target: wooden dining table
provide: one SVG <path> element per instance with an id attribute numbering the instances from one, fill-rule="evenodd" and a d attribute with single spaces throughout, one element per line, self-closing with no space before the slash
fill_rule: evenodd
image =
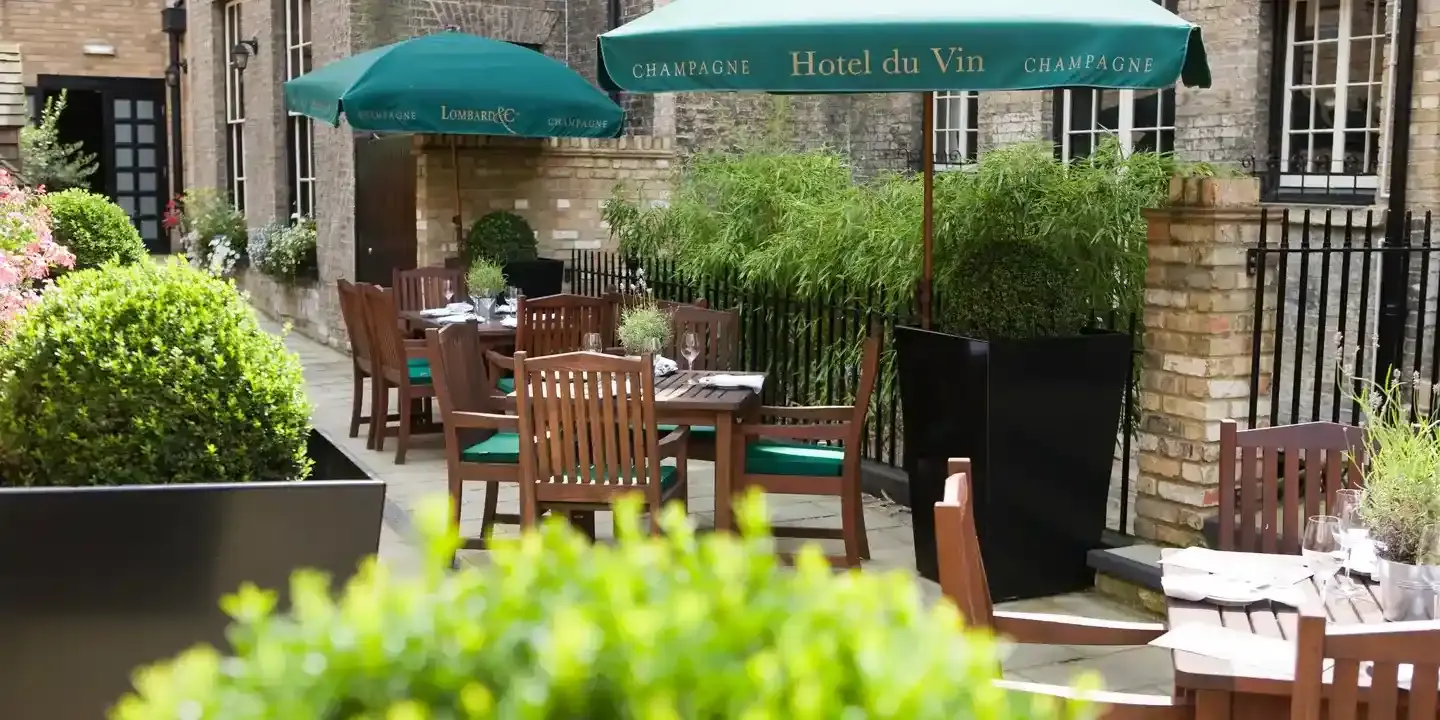
<path id="1" fill-rule="evenodd" d="M 1267 667 L 1260 665 L 1241 665 L 1225 660 L 1177 650 L 1173 652 L 1175 688 L 1177 692 L 1194 700 L 1196 720 L 1271 720 L 1289 718 L 1290 699 L 1295 689 L 1293 667 Z M 1263 602 L 1244 607 L 1227 607 L 1215 604 L 1167 598 L 1167 625 L 1172 631 L 1182 626 L 1199 625 L 1296 642 L 1300 610 L 1276 602 Z M 1377 585 L 1364 581 L 1358 576 L 1368 594 L 1353 599 L 1341 598 L 1332 593 L 1323 602 L 1330 624 L 1384 624 Z M 1300 583 L 1307 606 L 1319 608 L 1323 600 L 1314 577 Z M 1258 556 L 1248 553 L 1219 553 L 1235 563 L 1243 563 Z M 1162 565 L 1165 574 L 1185 571 Z"/>
<path id="2" fill-rule="evenodd" d="M 467 321 L 476 327 L 484 341 L 500 344 L 513 343 L 516 335 L 516 327 L 504 325 L 498 320 L 482 323 L 477 321 Z M 427 315 L 420 311 L 402 311 L 398 313 L 401 320 L 412 333 L 422 333 L 427 329 L 445 327 L 448 323 L 440 322 L 439 318 Z"/>
<path id="3" fill-rule="evenodd" d="M 739 423 L 754 416 L 760 407 L 760 394 L 748 388 L 721 388 L 695 382 L 703 377 L 717 375 L 755 375 L 763 377 L 764 373 L 697 371 L 678 371 L 655 380 L 655 410 L 657 423 L 687 426 L 712 426 L 716 428 L 715 453 L 715 529 L 723 531 L 733 531 L 735 527 L 731 497 L 735 474 L 734 459 L 742 457 L 736 444 L 740 439 L 735 427 Z M 515 398 L 513 391 L 505 399 L 508 411 L 514 412 Z"/>

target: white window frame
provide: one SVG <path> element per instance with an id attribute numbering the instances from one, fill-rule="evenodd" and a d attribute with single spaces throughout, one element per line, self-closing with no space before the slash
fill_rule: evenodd
<path id="1" fill-rule="evenodd" d="M 1321 1 L 1316 0 L 1287 0 L 1280 125 L 1279 188 L 1280 192 L 1324 194 L 1330 192 L 1371 196 L 1378 190 L 1382 162 L 1387 150 L 1383 124 L 1390 97 L 1388 86 L 1390 71 L 1385 50 L 1391 41 L 1388 27 L 1386 6 L 1391 0 L 1373 0 L 1375 6 L 1368 35 L 1355 35 L 1353 25 L 1355 3 L 1372 0 L 1338 0 L 1338 15 L 1333 37 L 1324 37 L 1320 20 Z M 1365 132 L 1376 137 L 1375 151 L 1372 156 L 1370 143 L 1366 142 L 1360 161 L 1361 173 L 1346 168 L 1345 136 L 1361 129 L 1349 127 L 1349 94 L 1356 85 L 1376 93 L 1377 102 L 1366 106 Z M 1334 91 L 1333 128 L 1314 129 L 1317 89 Z M 1351 52 L 1353 43 L 1368 40 L 1370 54 L 1369 75 L 1361 81 L 1351 77 Z M 1295 166 L 1298 151 L 1296 135 L 1304 135 L 1306 158 L 1321 154 L 1330 157 L 1328 173 Z M 1310 128 L 1302 130 L 1293 129 L 1294 96 L 1297 91 L 1308 91 Z M 1333 45 L 1335 62 L 1333 83 L 1320 83 L 1320 46 Z M 1296 82 L 1296 50 L 1300 47 L 1313 47 L 1308 77 Z M 1309 15 L 1317 37 L 1302 40 L 1297 38 L 1301 4 Z"/>
<path id="2" fill-rule="evenodd" d="M 223 5 L 223 27 L 225 70 L 225 94 L 228 187 L 232 204 L 243 216 L 245 212 L 246 168 L 246 153 L 244 132 L 246 123 L 245 92 L 243 73 L 234 65 L 234 48 L 243 39 L 242 12 L 242 0 L 230 0 Z"/>
<path id="3" fill-rule="evenodd" d="M 1139 91 L 1127 89 L 1117 90 L 1103 90 L 1094 87 L 1060 90 L 1056 101 L 1061 103 L 1057 117 L 1056 132 L 1060 158 L 1066 162 L 1088 154 L 1075 154 L 1073 139 L 1078 136 L 1089 136 L 1091 152 L 1107 137 L 1116 137 L 1125 155 L 1135 152 L 1137 139 L 1145 133 L 1154 132 L 1157 139 L 1156 151 L 1173 153 L 1176 134 L 1174 111 L 1173 87 L 1157 91 L 1155 118 L 1144 118 L 1137 121 L 1135 107 Z M 1118 121 L 1115 128 L 1106 128 L 1099 122 L 1104 93 L 1113 93 L 1118 99 Z M 1090 116 L 1080 129 L 1075 129 L 1076 99 L 1077 93 L 1091 93 Z M 1167 107 L 1171 108 L 1170 117 L 1165 117 Z M 1163 142 L 1168 135 L 1170 143 Z"/>
<path id="4" fill-rule="evenodd" d="M 287 146 L 290 156 L 290 181 L 295 200 L 291 211 L 302 216 L 313 217 L 315 210 L 314 128 L 312 119 L 300 113 L 289 112 L 287 119 Z M 312 46 L 312 0 L 285 0 L 286 79 L 294 79 L 312 70 L 311 54 Z"/>
<path id="5" fill-rule="evenodd" d="M 978 93 L 971 91 L 936 91 L 934 95 L 933 120 L 935 170 L 940 171 L 958 168 L 978 158 Z"/>

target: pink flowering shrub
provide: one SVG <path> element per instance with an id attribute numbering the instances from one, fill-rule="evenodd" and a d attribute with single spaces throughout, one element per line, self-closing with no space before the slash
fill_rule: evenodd
<path id="1" fill-rule="evenodd" d="M 0 329 L 4 328 L 21 311 L 36 300 L 54 267 L 72 268 L 76 258 L 65 247 L 53 240 L 49 211 L 40 201 L 44 188 L 33 190 L 19 186 L 7 171 L 0 169 Z"/>

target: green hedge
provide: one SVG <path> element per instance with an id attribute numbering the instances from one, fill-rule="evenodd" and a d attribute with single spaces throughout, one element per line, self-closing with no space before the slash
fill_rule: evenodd
<path id="1" fill-rule="evenodd" d="M 300 364 L 279 338 L 260 328 L 250 308 L 231 284 L 190 268 L 177 259 L 162 265 L 146 263 L 70 273 L 19 318 L 10 341 L 0 344 L 0 477 L 8 485 L 105 485 L 302 479 L 310 472 L 306 451 L 310 422 Z"/>
<path id="2" fill-rule="evenodd" d="M 44 195 L 44 202 L 51 214 L 53 231 L 56 241 L 66 246 L 76 257 L 76 269 L 98 267 L 107 263 L 132 264 L 147 260 L 148 254 L 141 237 L 124 210 L 104 196 L 81 189 L 71 189 Z"/>

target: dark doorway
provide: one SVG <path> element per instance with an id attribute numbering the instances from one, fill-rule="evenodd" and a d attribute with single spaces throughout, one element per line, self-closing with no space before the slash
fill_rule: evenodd
<path id="1" fill-rule="evenodd" d="M 66 90 L 68 99 L 67 107 L 58 124 L 62 141 L 83 143 L 86 151 L 96 154 L 100 168 L 91 178 L 91 190 L 112 198 L 130 217 L 151 253 L 168 252 L 169 243 L 161 224 L 166 192 L 167 152 L 165 129 L 164 81 L 160 79 L 115 78 L 42 75 L 37 78 L 36 89 L 39 103 Z"/>
<path id="2" fill-rule="evenodd" d="M 391 283 L 393 270 L 415 268 L 417 261 L 416 206 L 416 169 L 411 136 L 376 137 L 367 135 L 355 137 L 355 159 L 356 281 L 387 285 Z"/>

